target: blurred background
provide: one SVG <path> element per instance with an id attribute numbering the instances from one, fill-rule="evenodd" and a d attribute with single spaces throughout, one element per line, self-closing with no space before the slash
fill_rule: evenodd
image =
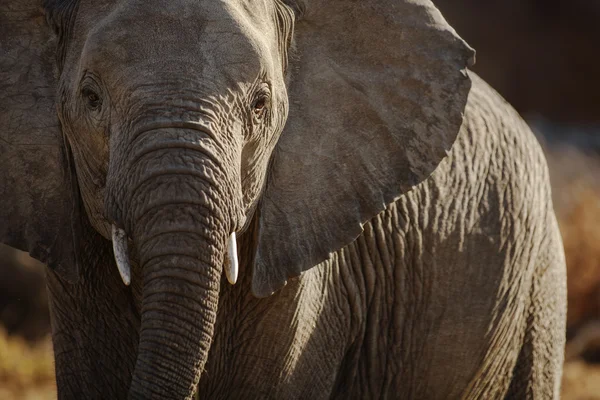
<path id="1" fill-rule="evenodd" d="M 552 180 L 555 207 L 563 237 L 568 267 L 568 287 L 569 293 L 567 345 L 562 397 L 567 400 L 600 399 L 600 79 L 598 75 L 600 60 L 600 0 L 433 0 L 445 16 L 463 38 L 477 50 L 477 63 L 473 69 L 492 85 L 516 108 L 532 127 L 546 151 Z M 55 399 L 49 322 L 44 282 L 44 268 L 24 254 L 0 245 L 0 399 Z"/>

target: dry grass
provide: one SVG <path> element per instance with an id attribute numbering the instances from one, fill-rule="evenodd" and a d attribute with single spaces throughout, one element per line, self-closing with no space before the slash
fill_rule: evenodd
<path id="1" fill-rule="evenodd" d="M 600 158 L 582 151 L 574 147 L 562 144 L 547 148 L 546 152 L 551 176 L 554 203 L 563 239 L 567 264 L 568 304 L 568 325 L 570 337 L 589 321 L 600 318 Z"/>
<path id="2" fill-rule="evenodd" d="M 563 376 L 561 396 L 562 400 L 600 400 L 600 365 L 594 364 L 589 364 L 582 361 L 573 361 L 565 364 Z"/>
<path id="3" fill-rule="evenodd" d="M 568 268 L 567 273 L 568 281 L 568 325 L 570 329 L 576 329 L 590 319 L 596 319 L 600 317 L 600 192 L 590 188 L 580 189 L 577 201 L 572 210 L 561 218 L 560 226 L 564 244 Z"/>
<path id="4" fill-rule="evenodd" d="M 4 330 L 0 329 L 0 399 L 7 400 L 48 400 L 57 398 L 54 380 L 54 370 L 51 343 L 49 338 L 45 339 L 34 344 L 29 343 L 17 336 L 7 336 Z"/>

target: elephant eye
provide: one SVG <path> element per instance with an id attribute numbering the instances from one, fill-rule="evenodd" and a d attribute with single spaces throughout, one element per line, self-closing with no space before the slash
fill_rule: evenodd
<path id="1" fill-rule="evenodd" d="M 263 111 L 263 110 L 266 106 L 266 101 L 264 98 L 260 98 L 262 99 L 257 100 L 254 105 L 254 109 L 255 113 L 259 113 Z"/>
<path id="2" fill-rule="evenodd" d="M 253 107 L 253 113 L 255 118 L 258 119 L 262 119 L 265 113 L 267 106 L 267 100 L 266 96 L 261 96 L 254 102 Z"/>
<path id="3" fill-rule="evenodd" d="M 252 105 L 252 111 L 255 122 L 260 122 L 264 118 L 268 111 L 270 103 L 270 94 L 267 87 L 259 92 L 256 97 Z"/>
<path id="4" fill-rule="evenodd" d="M 82 91 L 82 95 L 85 101 L 88 108 L 92 110 L 97 110 L 101 107 L 102 103 L 102 101 L 99 95 L 93 90 L 89 88 L 84 88 Z"/>

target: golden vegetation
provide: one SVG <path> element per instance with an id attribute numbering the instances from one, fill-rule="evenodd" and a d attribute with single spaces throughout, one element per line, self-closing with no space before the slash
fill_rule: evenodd
<path id="1" fill-rule="evenodd" d="M 600 351 L 600 161 L 597 156 L 584 153 L 576 148 L 562 145 L 546 149 L 552 183 L 554 203 L 563 240 L 567 265 L 568 309 L 567 315 L 568 339 L 562 386 L 562 400 L 600 400 L 600 364 L 586 362 L 583 358 L 592 359 L 597 362 Z"/>
<path id="2" fill-rule="evenodd" d="M 568 326 L 572 329 L 576 329 L 587 320 L 600 317 L 600 193 L 588 187 L 580 189 L 577 200 L 572 210 L 561 218 L 560 226 L 564 245 L 568 268 L 567 274 L 568 284 Z"/>
<path id="3" fill-rule="evenodd" d="M 566 363 L 563 374 L 561 400 L 600 400 L 600 365 L 586 363 L 580 360 Z"/>
<path id="4" fill-rule="evenodd" d="M 48 338 L 33 344 L 27 342 L 18 336 L 8 336 L 4 330 L 0 328 L 0 399 L 7 400 L 48 400 L 56 398 L 55 392 L 54 371 L 51 342 Z"/>

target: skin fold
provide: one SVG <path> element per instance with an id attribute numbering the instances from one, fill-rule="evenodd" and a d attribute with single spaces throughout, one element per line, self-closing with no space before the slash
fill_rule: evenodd
<path id="1" fill-rule="evenodd" d="M 526 124 L 497 93 L 468 69 L 474 54 L 429 1 L 209 1 L 11 0 L 0 6 L 0 168 L 6 172 L 0 179 L 0 240 L 46 261 L 59 399 L 189 399 L 197 389 L 200 398 L 314 399 L 345 398 L 558 398 L 563 355 L 566 305 L 565 264 L 561 240 L 552 207 L 547 167 L 540 148 Z M 126 232 L 132 283 L 124 286 L 115 263 L 110 234 L 113 227 Z M 238 234 L 239 281 L 232 286 L 223 275 L 230 233 Z"/>

